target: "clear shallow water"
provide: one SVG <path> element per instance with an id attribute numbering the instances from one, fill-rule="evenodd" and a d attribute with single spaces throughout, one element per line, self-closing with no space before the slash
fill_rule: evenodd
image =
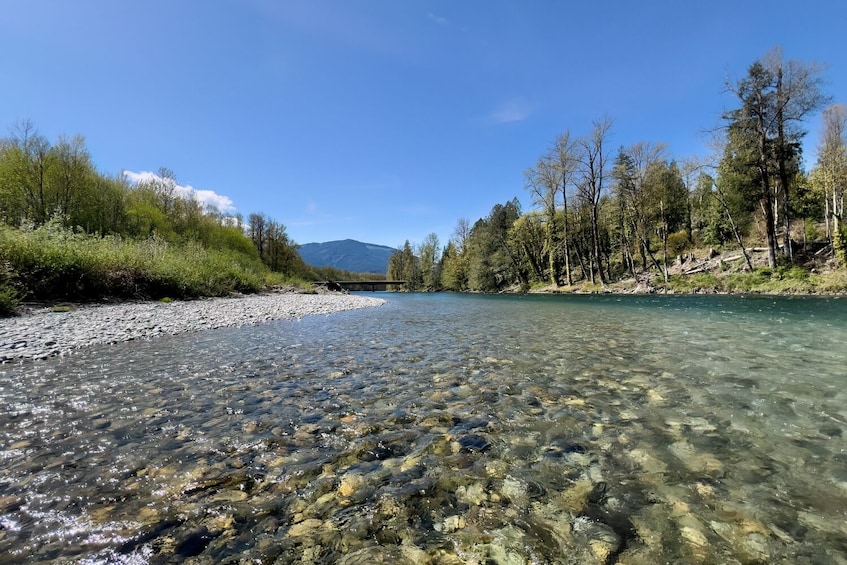
<path id="1" fill-rule="evenodd" d="M 389 302 L 380 308 L 98 348 L 69 358 L 0 368 L 0 562 L 168 563 L 192 559 L 197 562 L 362 563 L 847 563 L 847 300 L 810 298 L 388 295 Z"/>

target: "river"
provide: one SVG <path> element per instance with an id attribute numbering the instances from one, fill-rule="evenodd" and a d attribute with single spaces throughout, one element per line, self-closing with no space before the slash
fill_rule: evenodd
<path id="1" fill-rule="evenodd" d="M 387 304 L 377 308 L 91 348 L 69 357 L 0 366 L 0 562 L 169 563 L 191 559 L 199 563 L 847 563 L 847 299 L 805 297 L 673 296 L 505 296 L 386 294 Z"/>

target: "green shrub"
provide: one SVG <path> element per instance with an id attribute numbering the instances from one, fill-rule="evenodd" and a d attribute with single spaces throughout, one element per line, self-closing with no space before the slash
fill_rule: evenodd
<path id="1" fill-rule="evenodd" d="M 668 248 L 671 254 L 675 255 L 679 255 L 689 247 L 689 239 L 686 231 L 682 230 L 668 235 Z"/>
<path id="2" fill-rule="evenodd" d="M 667 287 L 677 292 L 691 292 L 699 290 L 704 291 L 719 291 L 723 289 L 723 285 L 720 279 L 713 274 L 704 272 L 691 275 L 670 275 Z"/>
<path id="3" fill-rule="evenodd" d="M 817 241 L 820 235 L 816 222 L 810 218 L 806 218 L 804 225 L 805 237 L 807 241 L 814 242 L 812 241 Z"/>
<path id="4" fill-rule="evenodd" d="M 19 304 L 18 299 L 18 295 L 14 288 L 9 283 L 0 283 L 0 317 L 9 317 L 17 314 L 17 308 Z"/>
<path id="5" fill-rule="evenodd" d="M 801 281 L 808 280 L 809 276 L 809 271 L 799 266 L 794 265 L 792 266 L 779 267 L 776 271 L 776 277 L 780 279 Z"/>
<path id="6" fill-rule="evenodd" d="M 728 290 L 738 292 L 759 292 L 763 293 L 784 292 L 806 292 L 814 290 L 816 285 L 821 283 L 819 275 L 814 276 L 807 270 L 798 266 L 779 266 L 773 269 L 766 267 L 761 267 L 750 273 L 742 273 L 730 275 L 726 278 Z"/>
<path id="7" fill-rule="evenodd" d="M 170 244 L 155 236 L 141 241 L 112 236 L 103 237 L 77 233 L 52 223 L 36 228 L 13 229 L 0 223 L 0 261 L 8 265 L 15 278 L 16 285 L 24 294 L 22 298 L 49 300 L 86 300 L 103 297 L 127 298 L 136 297 L 143 298 L 217 296 L 238 292 L 255 292 L 263 289 L 268 270 L 255 255 L 232 249 L 209 249 L 198 243 Z"/>

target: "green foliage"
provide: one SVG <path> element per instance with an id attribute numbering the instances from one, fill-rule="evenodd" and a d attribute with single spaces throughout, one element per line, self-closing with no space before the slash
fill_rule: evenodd
<path id="1" fill-rule="evenodd" d="M 253 243 L 262 261 L 273 271 L 304 277 L 313 276 L 313 270 L 304 263 L 296 250 L 297 246 L 288 237 L 285 226 L 273 220 L 264 214 L 254 213 L 249 216 L 248 228 L 249 238 Z"/>
<path id="2" fill-rule="evenodd" d="M 420 288 L 422 281 L 419 258 L 414 255 L 410 241 L 406 240 L 402 250 L 393 253 L 388 262 L 387 277 L 391 280 L 402 280 L 407 282 L 404 285 L 404 290 L 410 291 L 414 291 Z"/>
<path id="3" fill-rule="evenodd" d="M 7 282 L 3 281 L 0 284 L 0 318 L 12 316 L 17 313 L 17 308 L 19 304 L 17 291 Z"/>
<path id="4" fill-rule="evenodd" d="M 674 254 L 680 254 L 689 247 L 688 233 L 684 230 L 681 230 L 668 235 L 668 247 L 670 252 Z"/>
<path id="5" fill-rule="evenodd" d="M 128 235 L 135 238 L 146 238 L 155 236 L 172 241 L 176 240 L 176 234 L 164 212 L 153 202 L 147 199 L 142 192 L 133 192 L 130 197 L 130 201 L 126 211 L 128 230 Z"/>
<path id="6" fill-rule="evenodd" d="M 810 218 L 806 218 L 804 222 L 804 236 L 806 240 L 812 242 L 817 241 L 820 237 L 820 232 L 818 228 L 817 224 L 814 219 Z"/>
<path id="7" fill-rule="evenodd" d="M 758 268 L 750 273 L 739 273 L 728 275 L 725 280 L 726 289 L 731 292 L 746 292 L 763 293 L 786 292 L 808 292 L 814 290 L 820 281 L 820 277 L 799 266 L 779 266 L 775 268 L 764 267 Z"/>
<path id="8" fill-rule="evenodd" d="M 724 287 L 720 279 L 711 273 L 698 273 L 693 275 L 671 275 L 666 287 L 675 292 L 681 292 L 685 293 L 694 292 L 718 292 Z"/>
<path id="9" fill-rule="evenodd" d="M 24 299 L 84 300 L 96 297 L 175 297 L 214 296 L 237 292 L 254 292 L 263 289 L 266 269 L 256 258 L 230 250 L 207 249 L 198 243 L 170 244 L 156 237 L 136 242 L 116 236 L 99 237 L 71 231 L 62 227 L 59 221 L 52 221 L 38 228 L 17 230 L 0 224 L 0 260 L 9 265 L 11 283 Z"/>
<path id="10" fill-rule="evenodd" d="M 444 249 L 442 256 L 441 273 L 441 285 L 443 289 L 454 291 L 466 291 L 468 287 L 466 254 L 459 250 L 452 240 Z"/>
<path id="11" fill-rule="evenodd" d="M 513 250 L 513 255 L 516 259 L 517 268 L 523 273 L 522 282 L 524 286 L 529 286 L 530 277 L 536 281 L 549 278 L 544 274 L 549 265 L 545 265 L 546 250 L 544 245 L 553 239 L 547 237 L 548 233 L 546 223 L 538 213 L 529 213 L 521 216 L 514 222 L 508 233 L 508 247 Z"/>
<path id="12" fill-rule="evenodd" d="M 420 273 L 422 289 L 427 291 L 440 290 L 441 275 L 440 271 L 441 265 L 438 257 L 440 251 L 438 238 L 436 233 L 431 233 L 426 236 L 424 241 L 420 246 L 418 250 Z"/>
<path id="13" fill-rule="evenodd" d="M 239 218 L 225 218 L 190 197 L 181 196 L 173 172 L 163 167 L 154 179 L 131 186 L 122 178 L 110 178 L 96 172 L 82 137 L 62 138 L 53 146 L 28 122 L 20 123 L 9 138 L 0 140 L 0 228 L 0 259 L 8 261 L 11 274 L 0 281 L 4 303 L 12 306 L 17 297 L 29 299 L 87 299 L 104 296 L 182 297 L 255 291 L 264 287 L 269 274 L 265 265 L 287 277 L 314 278 L 314 272 L 305 265 L 285 232 L 285 227 L 262 215 L 262 238 L 252 240 L 245 235 Z"/>
<path id="14" fill-rule="evenodd" d="M 760 268 L 750 273 L 738 273 L 727 275 L 726 279 L 726 289 L 733 292 L 749 292 L 755 289 L 761 288 L 770 281 L 771 271 L 769 268 Z"/>
<path id="15" fill-rule="evenodd" d="M 847 270 L 841 269 L 832 271 L 813 276 L 816 290 L 820 292 L 830 292 L 844 294 L 847 290 Z"/>
<path id="16" fill-rule="evenodd" d="M 728 142 L 722 159 L 719 166 L 719 175 L 717 181 L 718 188 L 723 196 L 729 212 L 742 233 L 746 233 L 747 229 L 751 223 L 753 214 L 759 201 L 762 197 L 761 176 L 756 166 L 758 160 L 755 137 L 749 132 L 743 129 L 731 127 L 727 135 Z M 727 241 L 731 238 L 727 229 L 715 234 Z"/>
<path id="17" fill-rule="evenodd" d="M 520 203 L 516 198 L 503 205 L 497 203 L 486 218 L 478 220 L 472 228 L 465 246 L 467 257 L 467 273 L 469 290 L 483 292 L 495 292 L 511 285 L 529 283 L 525 272 L 520 271 L 517 250 L 509 244 L 509 232 L 520 216 Z"/>

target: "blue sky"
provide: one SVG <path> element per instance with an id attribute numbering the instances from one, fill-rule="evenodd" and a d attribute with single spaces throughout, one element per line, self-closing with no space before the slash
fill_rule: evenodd
<path id="1" fill-rule="evenodd" d="M 5 0 L 0 23 L 0 129 L 29 118 L 51 142 L 61 134 L 82 134 L 98 168 L 105 173 L 142 175 L 163 165 L 173 170 L 180 184 L 212 196 L 220 205 L 241 213 L 263 212 L 285 225 L 294 241 L 305 243 L 349 238 L 392 246 L 421 241 L 432 231 L 445 243 L 460 216 L 475 222 L 494 206 L 518 195 L 527 211 L 530 202 L 521 175 L 565 128 L 575 135 L 587 134 L 594 118 L 612 117 L 611 148 L 643 141 L 667 144 L 671 155 L 680 158 L 706 153 L 704 131 L 713 129 L 732 100 L 724 91 L 725 79 L 742 77 L 748 65 L 778 44 L 787 58 L 826 64 L 827 89 L 836 101 L 847 102 L 847 2 L 806 0 L 624 1 L 186 0 Z M 808 125 L 806 165 L 812 162 L 820 124 L 816 115 Z"/>

